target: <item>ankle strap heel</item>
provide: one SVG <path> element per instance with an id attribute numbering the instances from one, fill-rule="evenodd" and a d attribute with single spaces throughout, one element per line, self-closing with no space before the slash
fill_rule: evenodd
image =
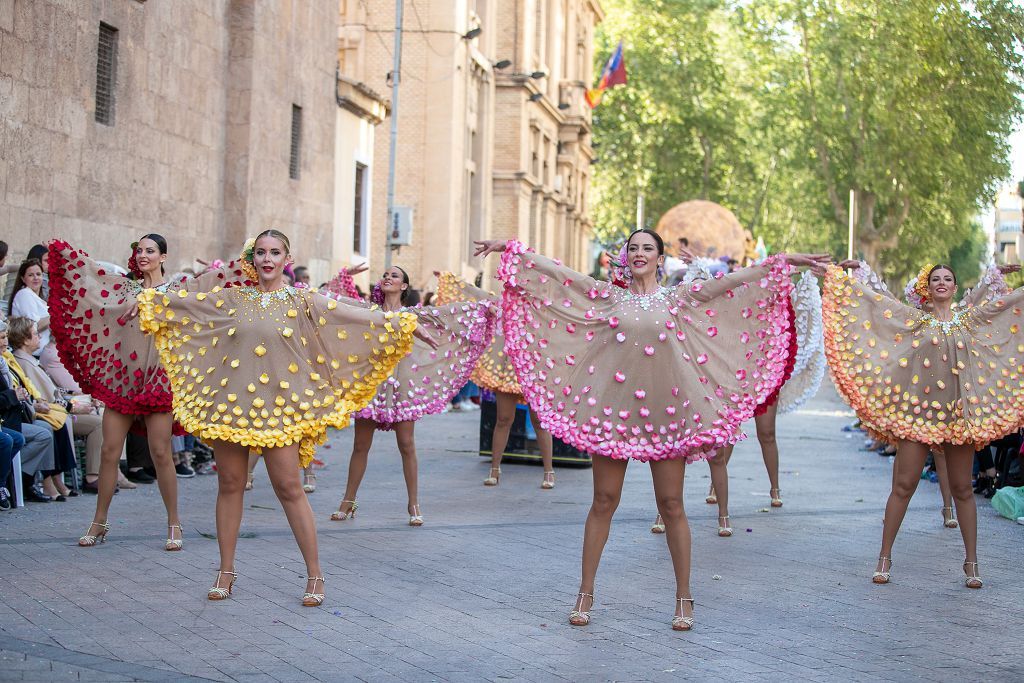
<path id="1" fill-rule="evenodd" d="M 303 606 L 312 607 L 320 606 L 324 602 L 325 596 L 324 592 L 315 593 L 317 582 L 320 583 L 322 592 L 325 583 L 324 577 L 320 576 L 311 576 L 306 579 L 313 582 L 313 592 L 305 592 L 301 601 Z"/>
<path id="2" fill-rule="evenodd" d="M 234 584 L 238 576 L 236 572 L 219 570 L 217 573 L 217 578 L 213 587 L 208 590 L 208 600 L 215 601 L 227 599 L 231 595 Z M 221 578 L 224 574 L 231 577 L 227 588 L 220 587 Z"/>
<path id="3" fill-rule="evenodd" d="M 673 616 L 671 625 L 673 630 L 680 631 L 688 631 L 692 629 L 695 623 L 694 617 L 687 617 L 680 615 Z M 677 598 L 676 601 L 679 605 L 680 612 L 682 612 L 683 603 L 687 602 L 691 603 L 691 606 L 695 604 L 694 598 Z"/>

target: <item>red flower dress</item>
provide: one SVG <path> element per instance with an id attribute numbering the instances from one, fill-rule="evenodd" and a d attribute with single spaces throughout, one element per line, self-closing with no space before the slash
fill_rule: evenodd
<path id="1" fill-rule="evenodd" d="M 153 340 L 141 330 L 138 319 L 124 320 L 143 288 L 139 282 L 103 268 L 83 250 L 74 248 L 63 240 L 51 240 L 48 245 L 48 258 L 50 287 L 48 299 L 52 329 L 61 361 L 85 392 L 121 414 L 142 416 L 155 413 L 170 413 L 172 409 L 172 393 Z M 223 268 L 210 271 L 194 278 L 179 276 L 157 289 L 162 292 L 203 291 L 219 286 L 228 287 L 243 284 L 247 280 L 239 267 L 232 263 Z"/>

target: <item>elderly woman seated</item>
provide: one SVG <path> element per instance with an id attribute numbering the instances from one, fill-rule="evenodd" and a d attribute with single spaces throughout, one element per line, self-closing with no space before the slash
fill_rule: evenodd
<path id="1" fill-rule="evenodd" d="M 98 462 L 102 439 L 101 420 L 94 406 L 89 401 L 68 401 L 58 389 L 51 378 L 46 374 L 33 354 L 39 349 L 40 340 L 35 321 L 27 318 L 11 318 L 8 322 L 8 338 L 12 353 L 5 357 L 12 373 L 28 392 L 33 402 L 34 424 L 52 430 L 54 434 L 54 469 L 44 473 L 43 489 L 46 494 L 59 501 L 79 493 L 66 487 L 63 474 L 73 472 L 77 466 L 70 427 L 87 439 L 87 452 L 92 452 L 92 459 Z"/>
<path id="2" fill-rule="evenodd" d="M 51 498 L 43 493 L 41 483 L 35 483 L 44 471 L 52 469 L 54 461 L 53 432 L 26 421 L 29 417 L 27 407 L 31 402 L 30 396 L 12 372 L 6 359 L 8 352 L 8 328 L 6 320 L 0 318 L 0 416 L 4 432 L 10 435 L 19 433 L 24 442 L 20 450 L 22 472 L 13 474 L 24 478 L 25 499 L 34 502 L 51 502 Z"/>

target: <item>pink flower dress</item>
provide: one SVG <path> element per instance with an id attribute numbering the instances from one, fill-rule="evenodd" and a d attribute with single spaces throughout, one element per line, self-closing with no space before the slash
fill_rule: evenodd
<path id="1" fill-rule="evenodd" d="M 391 430 L 396 422 L 417 420 L 426 415 L 441 413 L 468 380 L 481 357 L 491 345 L 494 334 L 497 310 L 490 300 L 475 301 L 454 301 L 432 306 L 403 307 L 401 311 L 416 314 L 420 326 L 440 343 L 435 350 L 421 340 L 415 338 L 412 352 L 401 361 L 392 374 L 379 388 L 375 397 L 368 406 L 354 415 L 358 418 L 375 420 L 381 430 Z M 323 290 L 326 295 L 349 304 L 377 308 L 379 306 L 361 300 L 348 269 L 342 268 Z"/>
<path id="2" fill-rule="evenodd" d="M 661 288 L 645 297 L 574 271 L 553 260 L 528 251 L 521 242 L 509 241 L 497 275 L 505 284 L 502 304 L 506 351 L 515 367 L 525 396 L 547 430 L 563 441 L 595 455 L 644 461 L 683 458 L 688 462 L 705 459 L 718 449 L 745 438 L 739 427 L 782 382 L 790 352 L 790 269 L 781 256 L 719 278 Z"/>

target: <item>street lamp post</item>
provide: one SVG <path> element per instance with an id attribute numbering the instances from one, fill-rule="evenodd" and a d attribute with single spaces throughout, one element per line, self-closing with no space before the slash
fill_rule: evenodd
<path id="1" fill-rule="evenodd" d="M 396 19 L 394 43 L 393 66 L 391 74 L 391 115 L 388 180 L 387 191 L 387 211 L 385 253 L 385 269 L 390 269 L 392 260 L 392 249 L 391 238 L 393 233 L 397 228 L 396 222 L 395 205 L 396 154 L 397 146 L 399 93 L 402 45 L 403 15 L 404 0 L 396 0 Z"/>

